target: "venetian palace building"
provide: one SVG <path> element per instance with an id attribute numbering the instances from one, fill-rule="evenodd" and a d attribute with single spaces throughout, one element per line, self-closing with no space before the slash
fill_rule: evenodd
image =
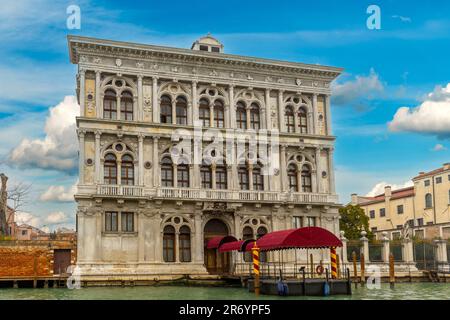
<path id="1" fill-rule="evenodd" d="M 225 54 L 223 45 L 209 34 L 195 42 L 190 49 L 184 49 L 71 36 L 68 40 L 71 62 L 78 65 L 77 93 L 81 111 L 77 121 L 79 144 L 79 181 L 77 195 L 78 264 L 85 279 L 104 279 L 134 277 L 153 279 L 187 274 L 199 276 L 231 271 L 231 260 L 227 253 L 220 255 L 204 246 L 209 238 L 222 235 L 232 235 L 238 239 L 256 238 L 268 232 L 304 226 L 319 226 L 339 234 L 338 200 L 335 190 L 333 163 L 333 147 L 335 138 L 331 133 L 330 84 L 343 70 L 338 68 Z"/>

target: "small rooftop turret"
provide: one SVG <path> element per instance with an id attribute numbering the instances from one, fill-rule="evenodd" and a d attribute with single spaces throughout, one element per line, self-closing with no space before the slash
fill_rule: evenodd
<path id="1" fill-rule="evenodd" d="M 194 50 L 211 52 L 218 53 L 223 53 L 223 49 L 224 47 L 222 43 L 215 38 L 214 37 L 213 38 L 209 32 L 206 36 L 202 37 L 194 42 L 192 45 L 191 49 Z"/>

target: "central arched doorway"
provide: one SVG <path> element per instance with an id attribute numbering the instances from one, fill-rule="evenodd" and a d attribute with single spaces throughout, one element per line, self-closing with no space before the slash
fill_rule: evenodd
<path id="1" fill-rule="evenodd" d="M 221 274 L 228 273 L 230 268 L 230 252 L 223 253 L 219 253 L 218 249 L 208 249 L 207 244 L 209 240 L 215 237 L 221 236 L 225 236 L 229 235 L 229 231 L 227 225 L 223 221 L 219 219 L 213 218 L 207 222 L 204 228 L 204 260 L 206 268 L 210 274 Z"/>

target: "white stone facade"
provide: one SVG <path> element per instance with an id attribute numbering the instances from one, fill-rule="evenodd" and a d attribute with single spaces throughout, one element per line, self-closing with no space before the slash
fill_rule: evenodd
<path id="1" fill-rule="evenodd" d="M 193 275 L 206 275 L 212 271 L 205 247 L 208 238 L 226 233 L 237 238 L 256 237 L 260 233 L 314 224 L 339 234 L 338 199 L 335 193 L 333 158 L 334 137 L 331 132 L 330 83 L 342 70 L 338 68 L 246 57 L 224 54 L 221 43 L 209 36 L 196 41 L 191 50 L 120 42 L 70 36 L 68 40 L 71 62 L 78 65 L 77 92 L 82 114 L 77 119 L 79 142 L 79 182 L 77 195 L 78 263 L 86 279 L 101 279 L 134 277 L 141 279 L 188 274 Z M 203 135 L 210 128 L 232 142 L 223 149 L 233 156 L 224 163 L 211 163 L 163 164 L 169 153 L 180 141 L 172 136 L 177 129 L 193 137 L 189 153 L 201 147 L 205 148 L 212 141 L 192 134 L 196 131 Z M 249 160 L 251 153 L 244 153 L 245 163 L 235 163 L 240 138 L 248 148 L 257 134 L 266 132 L 269 142 L 277 138 L 276 150 L 269 149 L 266 164 Z M 269 161 L 275 168 L 274 174 L 257 174 Z M 210 46 L 208 51 L 201 49 L 202 43 Z M 211 46 L 219 47 L 219 52 L 212 52 Z M 218 265 L 220 258 L 214 257 L 214 264 Z"/>

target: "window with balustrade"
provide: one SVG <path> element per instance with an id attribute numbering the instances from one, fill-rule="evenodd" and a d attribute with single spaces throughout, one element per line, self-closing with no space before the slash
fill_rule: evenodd
<path id="1" fill-rule="evenodd" d="M 300 107 L 298 113 L 299 125 L 300 133 L 305 134 L 308 132 L 307 121 L 307 114 L 306 110 L 302 107 Z"/>
<path id="2" fill-rule="evenodd" d="M 121 120 L 133 120 L 133 98 L 132 94 L 128 91 L 123 91 L 120 100 L 120 116 Z"/>
<path id="3" fill-rule="evenodd" d="M 114 120 L 117 119 L 117 98 L 116 93 L 113 89 L 109 89 L 105 91 L 103 103 L 103 115 L 104 119 L 110 119 Z"/>
<path id="4" fill-rule="evenodd" d="M 169 225 L 164 227 L 163 234 L 163 258 L 164 262 L 175 262 L 175 229 L 173 226 Z"/>
<path id="5" fill-rule="evenodd" d="M 180 187 L 184 188 L 188 188 L 190 183 L 188 182 L 190 181 L 189 176 L 189 166 L 186 164 L 179 164 L 177 167 L 177 186 Z"/>
<path id="6" fill-rule="evenodd" d="M 173 187 L 174 183 L 173 178 L 173 165 L 172 161 L 170 157 L 164 157 L 161 162 L 161 185 L 164 187 Z"/>
<path id="7" fill-rule="evenodd" d="M 249 173 L 248 169 L 246 165 L 240 165 L 238 169 L 238 176 L 240 188 L 242 190 L 249 190 Z"/>
<path id="8" fill-rule="evenodd" d="M 210 109 L 208 100 L 204 98 L 201 98 L 199 102 L 199 119 L 201 122 L 203 127 L 210 127 Z"/>
<path id="9" fill-rule="evenodd" d="M 239 129 L 246 129 L 247 127 L 247 117 L 245 105 L 241 102 L 238 102 L 236 106 L 236 127 Z"/>
<path id="10" fill-rule="evenodd" d="M 160 101 L 161 99 L 160 106 L 160 122 L 163 123 L 172 123 L 172 102 L 170 97 L 166 95 L 162 95 Z"/>
<path id="11" fill-rule="evenodd" d="M 286 129 L 288 133 L 294 133 L 295 131 L 295 127 L 294 114 L 292 106 L 287 106 L 285 109 L 285 117 Z"/>
<path id="12" fill-rule="evenodd" d="M 303 164 L 301 173 L 302 185 L 302 191 L 305 192 L 312 192 L 312 183 L 311 170 L 309 166 Z"/>
<path id="13" fill-rule="evenodd" d="M 227 170 L 225 166 L 226 165 L 217 165 L 215 169 L 216 185 L 216 189 L 227 189 Z"/>
<path id="14" fill-rule="evenodd" d="M 117 184 L 117 159 L 115 155 L 110 153 L 109 153 L 105 155 L 104 166 L 104 183 L 106 184 L 110 184 L 114 185 Z"/>
<path id="15" fill-rule="evenodd" d="M 176 100 L 176 123 L 179 125 L 186 125 L 187 123 L 187 101 L 185 97 L 181 96 L 178 96 Z"/>
<path id="16" fill-rule="evenodd" d="M 179 232 L 179 258 L 180 262 L 190 262 L 191 260 L 191 235 L 190 230 L 188 226 L 185 225 L 180 227 Z"/>
<path id="17" fill-rule="evenodd" d="M 124 185 L 134 185 L 134 167 L 133 158 L 129 155 L 127 154 L 122 156 L 121 163 L 121 184 Z"/>
<path id="18" fill-rule="evenodd" d="M 253 190 L 264 190 L 264 177 L 262 174 L 262 169 L 260 164 L 259 163 L 255 165 L 252 170 L 253 186 Z"/>
<path id="19" fill-rule="evenodd" d="M 211 189 L 212 187 L 212 171 L 211 166 L 206 164 L 207 163 L 203 163 L 200 169 L 200 173 L 201 179 L 202 188 L 207 189 Z"/>
<path id="20" fill-rule="evenodd" d="M 224 128 L 224 106 L 222 101 L 220 100 L 216 100 L 214 103 L 214 126 L 217 128 Z"/>
<path id="21" fill-rule="evenodd" d="M 250 125 L 252 129 L 259 130 L 260 128 L 260 110 L 259 106 L 255 103 L 252 103 L 250 107 Z"/>
<path id="22" fill-rule="evenodd" d="M 289 190 L 294 192 L 298 192 L 298 185 L 297 168 L 295 164 L 290 164 L 287 169 L 288 180 L 289 184 Z"/>

